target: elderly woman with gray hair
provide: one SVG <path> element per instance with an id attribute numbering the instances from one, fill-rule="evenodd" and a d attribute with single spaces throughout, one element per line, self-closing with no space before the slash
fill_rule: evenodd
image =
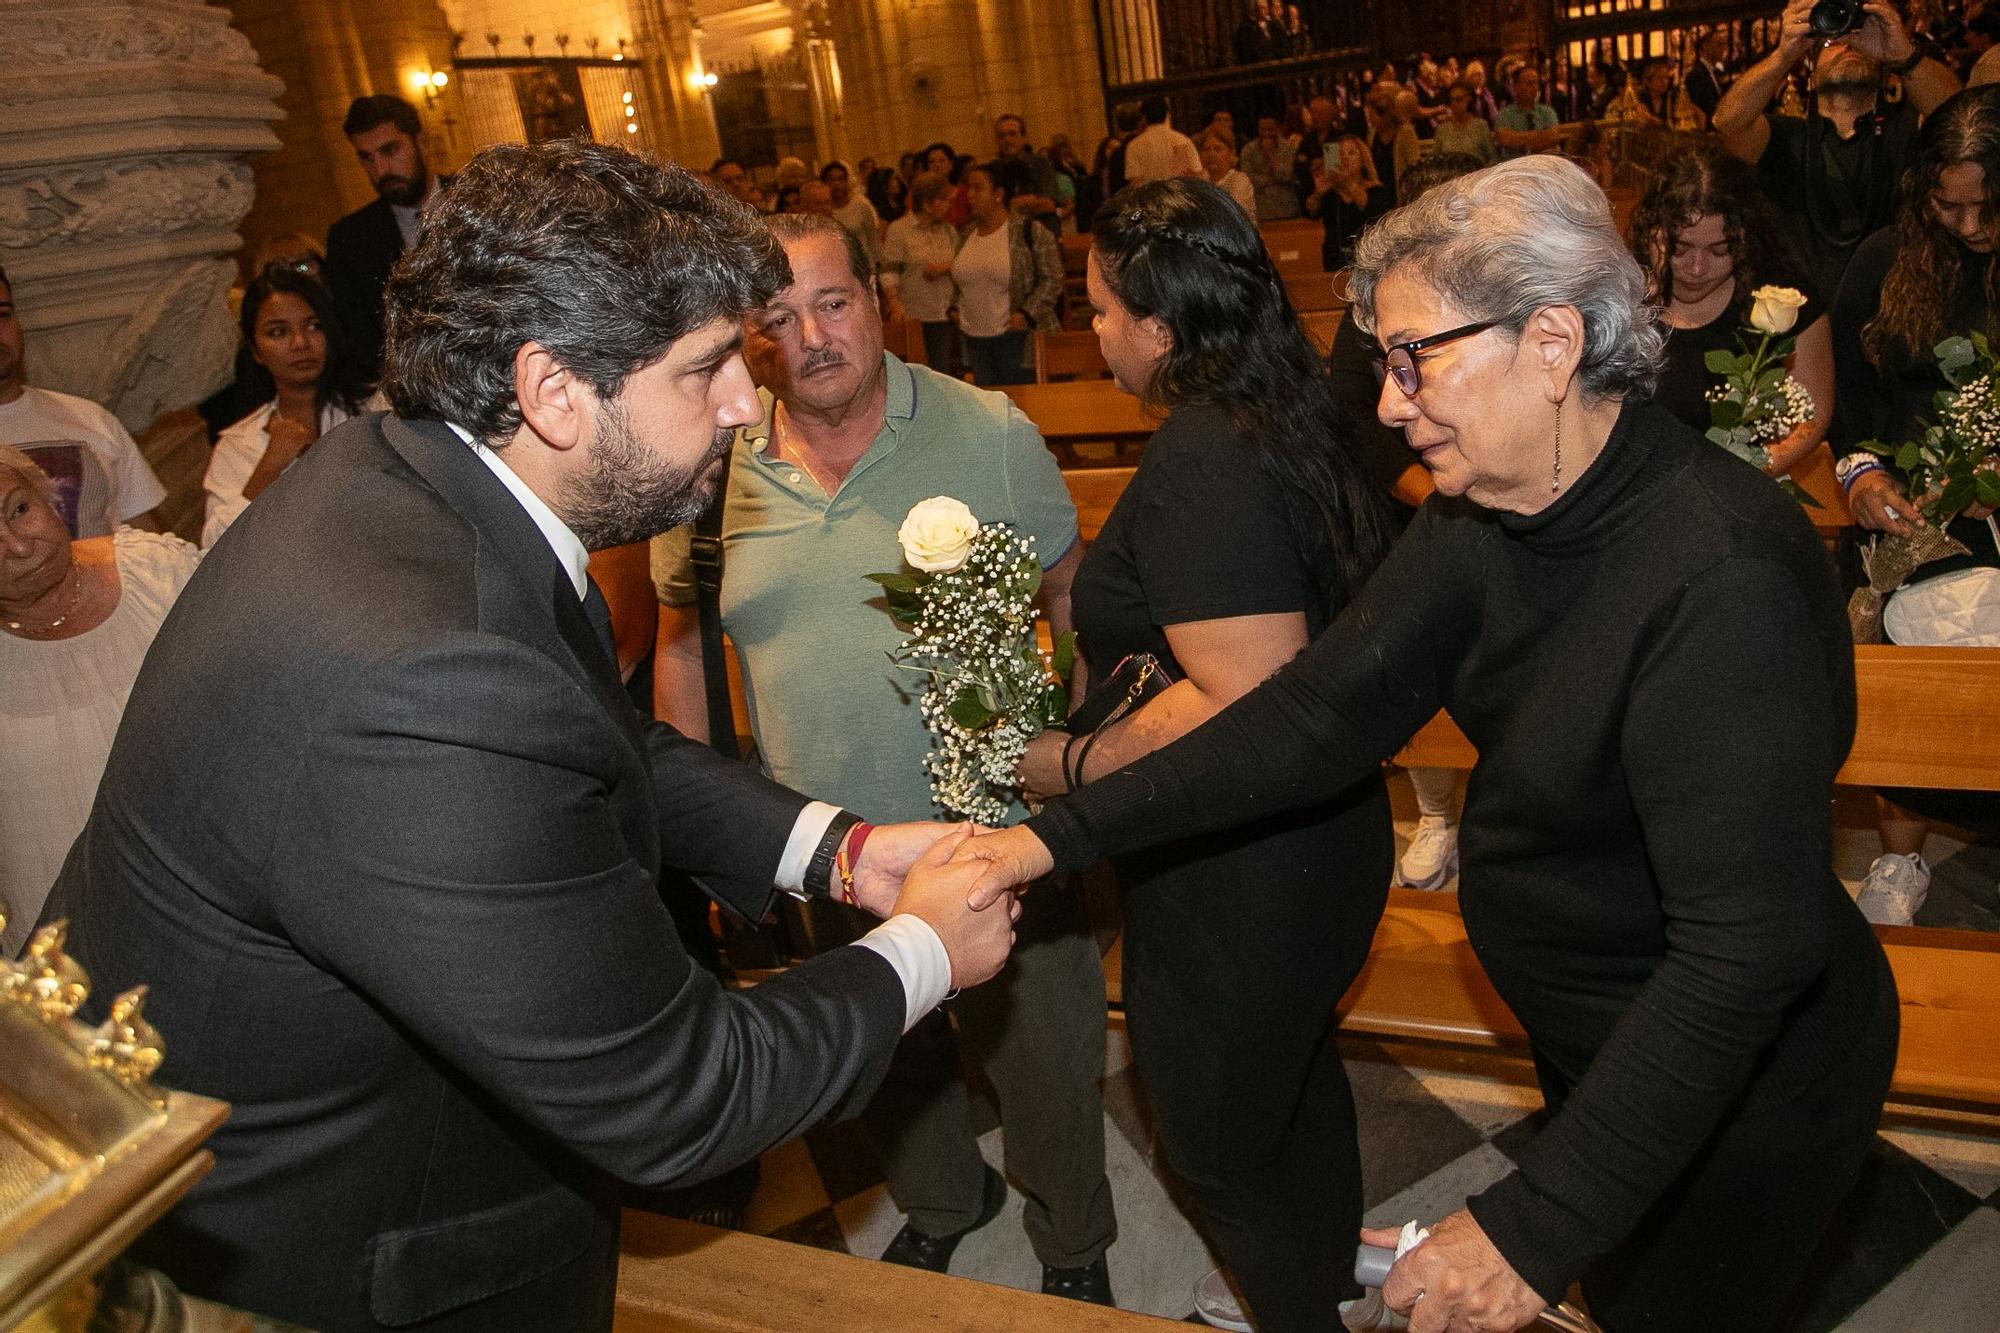
<path id="1" fill-rule="evenodd" d="M 195 548 L 173 536 L 122 528 L 111 536 L 73 541 L 53 502 L 51 482 L 24 453 L 0 444 L 0 683 L 0 757 L 0 908 L 7 920 L 0 938 L 0 958 L 17 956 L 76 835 L 84 826 L 131 686 L 152 639 L 199 558 Z"/>
<path id="2" fill-rule="evenodd" d="M 1852 652 L 1830 563 L 1797 507 L 1757 472 L 1646 402 L 1662 342 L 1603 195 L 1577 167 L 1551 157 L 1526 157 L 1438 187 L 1366 233 L 1351 277 L 1356 313 L 1382 350 L 1381 420 L 1402 427 L 1438 488 L 1358 599 L 1288 667 L 1187 737 L 963 848 L 1011 876 L 1090 865 L 1098 856 L 1243 823 L 1326 798 L 1377 766 L 1442 707 L 1479 749 L 1462 824 L 1461 908 L 1477 956 L 1531 1038 L 1550 1118 L 1506 1175 L 1442 1221 L 1395 1266 L 1383 1294 L 1422 1333 L 1524 1327 L 1577 1280 L 1604 1329 L 1767 1328 L 1781 1318 L 1819 1237 L 1871 1145 L 1894 1058 L 1899 1010 L 1883 951 L 1831 871 L 1830 787 L 1853 734 Z"/>

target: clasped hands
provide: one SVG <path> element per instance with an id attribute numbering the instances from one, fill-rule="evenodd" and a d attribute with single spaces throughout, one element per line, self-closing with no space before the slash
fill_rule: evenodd
<path id="1" fill-rule="evenodd" d="M 978 984 L 1000 971 L 1014 942 L 1013 926 L 1021 911 L 1018 894 L 1027 883 L 1053 869 L 1053 859 L 1038 838 L 1024 829 L 985 830 L 977 826 L 916 822 L 878 826 L 870 833 L 854 870 L 854 895 L 858 906 L 882 918 L 904 913 L 917 916 L 935 929 L 951 960 L 953 988 Z"/>

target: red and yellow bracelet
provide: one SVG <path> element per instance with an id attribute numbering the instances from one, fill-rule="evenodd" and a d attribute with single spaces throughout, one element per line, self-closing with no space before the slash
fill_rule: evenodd
<path id="1" fill-rule="evenodd" d="M 835 857 L 835 869 L 840 883 L 839 900 L 851 906 L 859 906 L 854 889 L 854 874 L 864 845 L 874 826 L 865 821 L 857 821 L 849 831 Z"/>

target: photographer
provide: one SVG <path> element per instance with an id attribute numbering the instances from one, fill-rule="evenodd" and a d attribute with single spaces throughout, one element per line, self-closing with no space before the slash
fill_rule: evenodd
<path id="1" fill-rule="evenodd" d="M 1910 159 L 1911 144 L 1921 119 L 1960 87 L 1950 69 L 1921 51 L 1908 34 L 1901 16 L 1887 0 L 1788 0 L 1778 45 L 1733 84 L 1715 108 L 1712 125 L 1730 152 L 1758 167 L 1760 183 L 1782 214 L 1795 220 L 1798 253 L 1818 291 L 1835 292 L 1857 244 L 1893 218 L 1895 183 Z M 1790 72 L 1817 44 L 1807 116 L 1802 120 L 1766 113 Z M 1904 84 L 1905 98 L 1884 109 L 1880 91 L 1884 73 L 1896 74 Z"/>

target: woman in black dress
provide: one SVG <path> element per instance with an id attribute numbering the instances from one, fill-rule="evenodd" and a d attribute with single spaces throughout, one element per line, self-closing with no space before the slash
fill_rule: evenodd
<path id="1" fill-rule="evenodd" d="M 1153 653 L 1175 681 L 1168 690 L 1090 740 L 1046 732 L 1023 760 L 1024 780 L 1044 794 L 1064 791 L 1063 749 L 1087 777 L 1109 772 L 1191 730 L 1272 673 L 1322 631 L 1359 587 L 1388 545 L 1387 509 L 1354 453 L 1319 357 L 1301 330 L 1252 221 L 1208 181 L 1173 178 L 1133 188 L 1112 199 L 1095 219 L 1086 278 L 1102 348 L 1120 384 L 1168 413 L 1075 577 L 1072 599 L 1083 662 L 1101 680 L 1128 654 Z M 1130 1041 L 1158 1116 L 1163 1144 L 1263 1330 L 1334 1328 L 1339 1298 L 1358 1294 L 1346 1277 L 1362 1206 L 1351 1093 L 1329 1038 L 1335 1004 L 1364 962 L 1386 892 L 1393 841 L 1382 776 L 1371 770 L 1306 810 L 1116 858 L 1125 905 L 1124 992 Z M 1211 1315 L 1223 1291 L 1197 1301 Z"/>
<path id="2" fill-rule="evenodd" d="M 1385 353 L 1380 418 L 1403 429 L 1438 487 L 1353 604 L 1272 680 L 1176 743 L 1053 802 L 1020 827 L 970 840 L 961 853 L 995 860 L 994 890 L 1055 868 L 1283 816 L 1366 777 L 1442 706 L 1479 751 L 1461 827 L 1461 910 L 1480 963 L 1531 1039 L 1550 1117 L 1507 1175 L 1440 1222 L 1391 1272 L 1383 1295 L 1426 1333 L 1521 1328 L 1581 1277 L 1594 1319 L 1608 1331 L 1725 1327 L 1745 1333 L 1775 1325 L 1873 1141 L 1897 1046 L 1898 1000 L 1881 946 L 1831 870 L 1831 793 L 1854 726 L 1853 657 L 1840 595 L 1820 542 L 1793 499 L 1644 399 L 1659 361 L 1659 332 L 1603 194 L 1573 163 L 1532 155 L 1441 185 L 1365 235 L 1351 279 L 1357 316 Z M 1345 876 L 1321 882 L 1321 911 L 1362 887 Z"/>
<path id="3" fill-rule="evenodd" d="M 1796 346 L 1784 365 L 1813 398 L 1814 416 L 1769 445 L 1768 474 L 1785 477 L 1821 443 L 1834 416 L 1835 380 L 1831 322 L 1825 303 L 1789 261 L 1749 165 L 1708 143 L 1677 149 L 1664 161 L 1631 217 L 1632 251 L 1646 273 L 1648 300 L 1660 306 L 1666 353 L 1653 400 L 1695 430 L 1705 433 L 1713 419 L 1706 395 L 1721 381 L 1704 363 L 1709 351 L 1739 352 L 1756 344 L 1746 332 L 1754 291 L 1764 285 L 1790 286 L 1806 297 L 1792 330 Z"/>

